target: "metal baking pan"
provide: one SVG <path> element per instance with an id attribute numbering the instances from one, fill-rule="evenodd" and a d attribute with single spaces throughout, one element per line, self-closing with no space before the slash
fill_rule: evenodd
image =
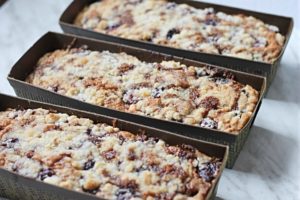
<path id="1" fill-rule="evenodd" d="M 208 193 L 206 200 L 213 199 L 215 198 L 218 184 L 221 174 L 223 171 L 228 155 L 228 147 L 222 145 L 214 144 L 181 136 L 168 132 L 125 121 L 102 115 L 86 112 L 59 106 L 36 102 L 0 94 L 0 110 L 2 111 L 8 108 L 42 108 L 56 111 L 90 119 L 97 123 L 105 123 L 119 128 L 122 130 L 129 131 L 135 134 L 139 133 L 143 133 L 149 136 L 156 137 L 162 139 L 171 145 L 178 145 L 183 143 L 192 145 L 193 146 L 202 152 L 210 156 L 222 159 L 222 163 L 219 174 L 213 183 L 211 188 Z M 69 190 L 52 185 L 29 178 L 24 177 L 0 168 L 0 196 L 12 199 L 33 200 L 51 200 L 49 199 L 58 200 L 62 199 L 77 200 L 83 199 L 88 200 L 94 200 L 99 199 L 94 196 Z"/>
<path id="2" fill-rule="evenodd" d="M 182 57 L 221 66 L 232 69 L 267 77 L 267 89 L 268 89 L 275 76 L 279 64 L 290 37 L 293 26 L 293 18 L 257 12 L 209 3 L 186 0 L 169 0 L 167 1 L 178 3 L 184 3 L 192 6 L 196 8 L 206 8 L 210 7 L 214 8 L 216 12 L 221 11 L 230 14 L 239 14 L 250 15 L 262 20 L 266 23 L 274 25 L 280 29 L 280 33 L 285 36 L 286 39 L 284 45 L 280 54 L 275 62 L 271 64 L 269 63 L 254 61 L 238 58 L 221 55 L 209 54 L 175 48 L 154 44 L 149 42 L 126 39 L 85 29 L 79 27 L 74 25 L 73 22 L 80 11 L 86 6 L 96 1 L 97 0 L 74 0 L 62 14 L 59 21 L 60 25 L 64 32 L 108 41 L 115 42 L 147 49 Z"/>
<path id="3" fill-rule="evenodd" d="M 81 101 L 35 86 L 24 81 L 29 74 L 33 71 L 39 58 L 48 52 L 68 47 L 71 43 L 75 47 L 79 47 L 83 45 L 87 45 L 89 49 L 101 51 L 106 50 L 118 53 L 122 51 L 137 57 L 141 60 L 148 62 L 160 62 L 163 60 L 175 60 L 187 65 L 198 66 L 208 65 L 207 64 L 159 53 L 127 46 L 97 40 L 93 40 L 86 38 L 49 32 L 40 38 L 21 58 L 13 67 L 8 77 L 10 83 L 18 96 L 30 99 L 57 104 L 97 113 L 106 115 L 161 129 L 185 135 L 194 138 L 208 141 L 216 143 L 225 144 L 230 146 L 230 152 L 227 167 L 231 169 L 248 135 L 253 122 L 260 106 L 265 90 L 265 78 L 241 72 L 238 72 L 218 67 L 221 70 L 225 70 L 233 73 L 239 82 L 250 85 L 260 92 L 260 98 L 251 118 L 238 135 L 234 135 L 226 132 L 198 127 L 172 121 L 162 120 L 140 115 L 123 112 L 95 105 Z"/>

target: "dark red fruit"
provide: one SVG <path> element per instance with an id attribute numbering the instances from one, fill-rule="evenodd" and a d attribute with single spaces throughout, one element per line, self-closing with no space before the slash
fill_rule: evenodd
<path id="1" fill-rule="evenodd" d="M 20 140 L 17 138 L 9 138 L 5 140 L 6 141 L 1 142 L 1 146 L 3 146 L 9 148 L 13 148 L 15 144 L 16 143 Z"/>
<path id="2" fill-rule="evenodd" d="M 218 125 L 219 124 L 215 121 L 209 118 L 204 118 L 200 123 L 200 127 L 213 129 L 217 129 Z"/>
<path id="3" fill-rule="evenodd" d="M 138 102 L 139 100 L 139 98 L 135 96 L 134 95 L 134 90 L 130 89 L 131 90 L 128 90 L 124 93 L 123 98 L 123 102 L 127 104 L 134 104 Z"/>
<path id="4" fill-rule="evenodd" d="M 124 188 L 122 188 L 118 190 L 116 194 L 117 200 L 130 200 L 133 196 L 133 191 L 130 189 Z"/>
<path id="5" fill-rule="evenodd" d="M 171 39 L 172 38 L 174 34 L 179 34 L 180 32 L 178 29 L 174 28 L 170 30 L 169 30 L 166 36 L 167 39 Z"/>
<path id="6" fill-rule="evenodd" d="M 151 96 L 155 98 L 160 98 L 161 96 L 161 95 L 165 89 L 165 87 L 161 86 L 156 88 L 152 91 Z"/>
<path id="7" fill-rule="evenodd" d="M 216 26 L 217 25 L 217 21 L 213 19 L 209 18 L 207 19 L 206 19 L 204 23 L 207 25 Z"/>
<path id="8" fill-rule="evenodd" d="M 208 96 L 201 100 L 200 105 L 200 106 L 205 108 L 209 110 L 213 109 L 217 109 L 219 105 L 219 99 L 215 97 L 211 96 Z"/>
<path id="9" fill-rule="evenodd" d="M 42 169 L 39 174 L 40 181 L 41 179 L 42 181 L 48 177 L 50 177 L 56 174 L 55 173 L 52 169 L 48 168 L 50 169 Z"/>
<path id="10" fill-rule="evenodd" d="M 102 153 L 103 158 L 104 156 L 106 160 L 110 160 L 114 159 L 116 155 L 116 151 L 112 150 L 109 150 Z"/>
<path id="11" fill-rule="evenodd" d="M 95 161 L 90 159 L 91 160 L 89 160 L 86 162 L 84 164 L 83 170 L 88 170 L 94 167 Z"/>
<path id="12" fill-rule="evenodd" d="M 207 182 L 209 182 L 213 180 L 217 175 L 221 165 L 221 163 L 219 159 L 212 159 L 212 160 L 199 166 L 199 170 L 198 172 L 199 176 L 205 180 Z"/>

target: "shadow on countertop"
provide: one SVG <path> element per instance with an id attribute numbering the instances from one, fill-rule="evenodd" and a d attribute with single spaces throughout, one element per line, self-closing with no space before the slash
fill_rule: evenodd
<path id="1" fill-rule="evenodd" d="M 251 132 L 247 141 L 242 151 L 237 160 L 233 170 L 241 171 L 242 172 L 255 174 L 260 176 L 266 179 L 273 180 L 281 179 L 285 174 L 287 166 L 291 164 L 293 156 L 295 157 L 298 152 L 297 147 L 297 141 L 285 135 L 280 134 L 257 126 L 253 126 Z"/>
<path id="2" fill-rule="evenodd" d="M 4 3 L 8 0 L 0 0 L 0 8 Z"/>
<path id="3" fill-rule="evenodd" d="M 274 79 L 267 94 L 265 98 L 268 99 L 275 100 L 283 102 L 297 103 L 297 105 L 300 101 L 300 95 L 299 91 L 300 81 L 300 69 L 298 65 L 297 67 L 297 63 L 287 62 L 282 62 L 278 67 L 278 69 Z"/>

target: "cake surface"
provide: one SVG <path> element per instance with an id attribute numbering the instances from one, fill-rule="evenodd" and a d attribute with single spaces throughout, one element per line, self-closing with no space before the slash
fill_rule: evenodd
<path id="1" fill-rule="evenodd" d="M 133 56 L 123 53 L 111 53 L 107 51 L 100 52 L 88 50 L 85 46 L 84 48 L 63 49 L 48 53 L 40 59 L 33 73 L 28 76 L 27 81 L 32 84 L 76 99 L 82 101 L 118 110 L 159 119 L 170 120 L 191 125 L 220 130 L 235 134 L 238 134 L 251 117 L 259 98 L 259 94 L 255 89 L 248 85 L 244 85 L 235 81 L 233 75 L 216 69 L 203 66 L 187 66 L 175 61 L 163 61 L 159 63 L 150 63 L 144 62 Z"/>
<path id="2" fill-rule="evenodd" d="M 88 119 L 38 108 L 39 109 L 10 109 L 0 112 L 0 167 L 24 176 L 55 185 L 77 191 L 91 194 L 101 198 L 122 200 L 137 199 L 204 199 L 220 171 L 221 159 L 207 156 L 190 145 L 170 146 L 162 140 L 144 135 L 136 135 L 102 123 L 95 123 Z"/>
<path id="3" fill-rule="evenodd" d="M 84 9 L 75 19 L 74 24 L 83 28 L 111 35 L 129 39 L 146 41 L 161 45 L 188 50 L 235 57 L 261 62 L 272 63 L 277 60 L 285 40 L 284 36 L 279 33 L 278 27 L 272 25 L 266 24 L 262 21 L 251 16 L 247 16 L 239 13 L 231 15 L 221 12 L 215 12 L 213 8 L 199 9 L 193 7 L 186 4 L 178 4 L 162 0 L 104 0 L 93 3 Z"/>

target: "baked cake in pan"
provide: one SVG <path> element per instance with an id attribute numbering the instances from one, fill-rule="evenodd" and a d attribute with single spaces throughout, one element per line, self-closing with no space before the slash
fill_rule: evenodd
<path id="1" fill-rule="evenodd" d="M 136 135 L 102 123 L 96 124 L 88 119 L 38 108 L 39 109 L 10 109 L 0 112 L 0 167 L 27 177 L 76 191 L 89 193 L 102 198 L 123 200 L 132 199 L 204 199 L 220 171 L 222 160 L 205 155 L 190 145 L 170 146 L 161 139 L 140 135 Z"/>
<path id="2" fill-rule="evenodd" d="M 242 14 L 228 14 L 221 12 L 215 12 L 213 8 L 199 9 L 193 7 L 186 4 L 178 4 L 164 0 L 102 0 L 91 4 L 82 11 L 75 20 L 74 24 L 83 28 L 111 35 L 129 39 L 146 41 L 161 45 L 188 50 L 235 57 L 261 62 L 272 63 L 276 60 L 280 53 L 285 40 L 285 37 L 279 33 L 279 28 L 273 25 L 266 24 L 262 21 L 251 16 L 247 16 Z"/>
<path id="3" fill-rule="evenodd" d="M 117 110 L 151 117 L 159 119 L 175 121 L 191 125 L 220 130 L 234 134 L 238 134 L 251 117 L 258 101 L 259 97 L 259 93 L 249 85 L 244 85 L 234 80 L 234 76 L 230 73 L 218 70 L 216 68 L 193 66 L 187 66 L 175 61 L 163 61 L 159 63 L 152 63 L 144 62 L 133 56 L 123 53 L 113 53 L 106 51 L 101 52 L 88 50 L 86 46 L 81 48 L 61 49 L 46 54 L 39 60 L 35 69 L 28 77 L 26 81 L 36 86 L 89 103 Z"/>

